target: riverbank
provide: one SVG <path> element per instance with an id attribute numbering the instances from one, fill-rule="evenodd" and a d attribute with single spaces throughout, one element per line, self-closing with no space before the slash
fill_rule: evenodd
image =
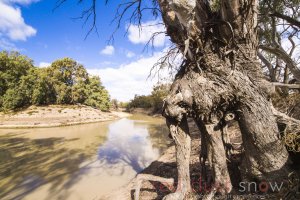
<path id="1" fill-rule="evenodd" d="M 132 114 L 119 111 L 104 112 L 94 108 L 88 106 L 82 105 L 50 105 L 46 106 L 31 106 L 23 110 L 16 112 L 6 113 L 0 112 L 0 128 L 32 128 L 53 127 L 66 126 L 82 124 L 99 122 L 108 121 L 130 116 Z"/>
<path id="2" fill-rule="evenodd" d="M 162 113 L 158 113 L 152 111 L 154 110 L 151 108 L 148 109 L 144 108 L 131 108 L 129 111 L 129 113 L 136 114 L 142 114 L 147 115 L 153 117 L 163 118 L 164 117 L 160 114 Z"/>

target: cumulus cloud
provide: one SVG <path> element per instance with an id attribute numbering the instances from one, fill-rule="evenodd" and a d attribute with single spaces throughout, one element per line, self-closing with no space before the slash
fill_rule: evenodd
<path id="1" fill-rule="evenodd" d="M 165 31 L 165 27 L 158 21 L 147 21 L 149 22 L 142 23 L 140 28 L 136 25 L 130 25 L 129 29 L 128 30 L 128 40 L 135 44 L 145 44 L 150 40 L 154 33 L 163 32 Z M 154 46 L 156 47 L 160 47 L 164 46 L 166 41 L 166 37 L 164 33 L 163 33 L 155 36 L 153 43 Z"/>
<path id="2" fill-rule="evenodd" d="M 15 51 L 20 51 L 20 49 L 19 49 L 15 46 L 16 45 L 6 39 L 5 38 L 1 38 L 1 33 L 0 36 L 0 50 Z"/>
<path id="3" fill-rule="evenodd" d="M 49 67 L 51 64 L 52 63 L 44 62 L 40 62 L 39 65 L 40 68 Z"/>
<path id="4" fill-rule="evenodd" d="M 135 56 L 135 53 L 131 52 L 132 51 L 127 51 L 126 53 L 126 57 L 131 58 Z"/>
<path id="5" fill-rule="evenodd" d="M 99 75 L 104 85 L 109 92 L 112 97 L 117 99 L 121 101 L 127 101 L 133 98 L 135 94 L 142 95 L 150 94 L 152 90 L 153 85 L 157 84 L 157 79 L 147 79 L 148 76 L 152 67 L 158 60 L 163 54 L 163 52 L 159 52 L 154 54 L 153 56 L 141 58 L 131 63 L 122 65 L 116 68 L 111 67 L 102 69 L 88 69 L 88 72 L 93 75 Z M 161 76 L 167 76 L 167 72 L 161 72 Z"/>
<path id="6" fill-rule="evenodd" d="M 115 48 L 111 45 L 107 45 L 105 48 L 100 51 L 100 54 L 107 55 L 113 55 L 115 51 Z"/>
<path id="7" fill-rule="evenodd" d="M 28 5 L 32 3 L 38 2 L 40 0 L 3 0 L 4 2 L 13 4 L 14 3 L 25 5 Z"/>
<path id="8" fill-rule="evenodd" d="M 16 41 L 19 40 L 26 41 L 27 38 L 35 35 L 37 31 L 32 27 L 26 24 L 23 17 L 22 17 L 20 8 L 16 7 L 13 6 L 12 3 L 28 4 L 34 2 L 33 0 L 12 0 L 10 1 L 6 0 L 4 1 L 0 1 L 0 31 L 1 35 L 7 37 L 12 40 Z"/>

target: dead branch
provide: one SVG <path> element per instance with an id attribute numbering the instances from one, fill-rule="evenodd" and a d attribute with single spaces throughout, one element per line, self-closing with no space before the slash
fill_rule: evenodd
<path id="1" fill-rule="evenodd" d="M 297 27 L 300 28 L 300 22 L 297 20 L 291 17 L 278 12 L 274 12 L 274 13 L 269 14 L 269 16 L 274 17 L 276 17 L 282 19 L 286 21 L 292 25 Z"/>
<path id="2" fill-rule="evenodd" d="M 300 85 L 296 84 L 288 84 L 276 82 L 272 82 L 273 87 L 274 86 L 281 87 L 286 87 L 290 89 L 300 89 Z"/>
<path id="3" fill-rule="evenodd" d="M 273 47 L 265 45 L 259 45 L 259 48 L 262 50 L 266 51 L 275 55 L 279 57 L 286 63 L 289 68 L 291 72 L 298 81 L 300 81 L 300 70 L 297 66 L 297 65 L 293 60 L 284 50 L 281 46 Z"/>

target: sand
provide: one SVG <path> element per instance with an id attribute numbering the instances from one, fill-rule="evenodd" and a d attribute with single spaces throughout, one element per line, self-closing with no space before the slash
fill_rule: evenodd
<path id="1" fill-rule="evenodd" d="M 99 122 L 108 121 L 130 116 L 131 114 L 120 111 L 116 111 L 104 112 L 94 108 L 88 106 L 80 105 L 50 105 L 48 106 L 31 106 L 23 110 L 16 112 L 6 113 L 0 112 L 0 128 L 34 128 L 49 127 L 66 126 L 80 124 Z"/>

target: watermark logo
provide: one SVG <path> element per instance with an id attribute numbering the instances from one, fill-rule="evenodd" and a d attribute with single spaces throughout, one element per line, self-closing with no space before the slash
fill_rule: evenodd
<path id="1" fill-rule="evenodd" d="M 284 184 L 288 184 L 288 181 L 276 182 L 271 182 L 263 181 L 258 183 L 256 182 L 240 182 L 239 185 L 239 192 L 259 192 L 263 193 L 272 192 L 280 192 Z"/>
<path id="2" fill-rule="evenodd" d="M 238 190 L 241 196 L 253 195 L 249 199 L 255 198 L 253 199 L 259 199 L 264 196 L 265 197 L 270 194 L 274 194 L 279 193 L 284 196 L 289 193 L 300 195 L 299 191 L 300 187 L 298 173 L 292 172 L 287 178 L 286 180 L 276 181 L 269 181 L 265 180 L 260 182 L 239 182 L 237 190 Z M 199 179 L 191 182 L 191 188 L 193 192 L 200 194 L 206 194 L 212 192 L 212 190 L 219 191 L 230 191 L 231 185 L 230 180 L 222 182 L 222 184 L 216 182 L 212 184 L 207 183 L 200 177 Z M 161 192 L 166 192 L 170 191 L 171 192 L 179 191 L 181 190 L 180 186 L 183 184 L 177 183 L 177 188 L 172 185 L 165 183 L 158 183 L 154 186 Z M 231 194 L 226 194 L 229 195 Z"/>

